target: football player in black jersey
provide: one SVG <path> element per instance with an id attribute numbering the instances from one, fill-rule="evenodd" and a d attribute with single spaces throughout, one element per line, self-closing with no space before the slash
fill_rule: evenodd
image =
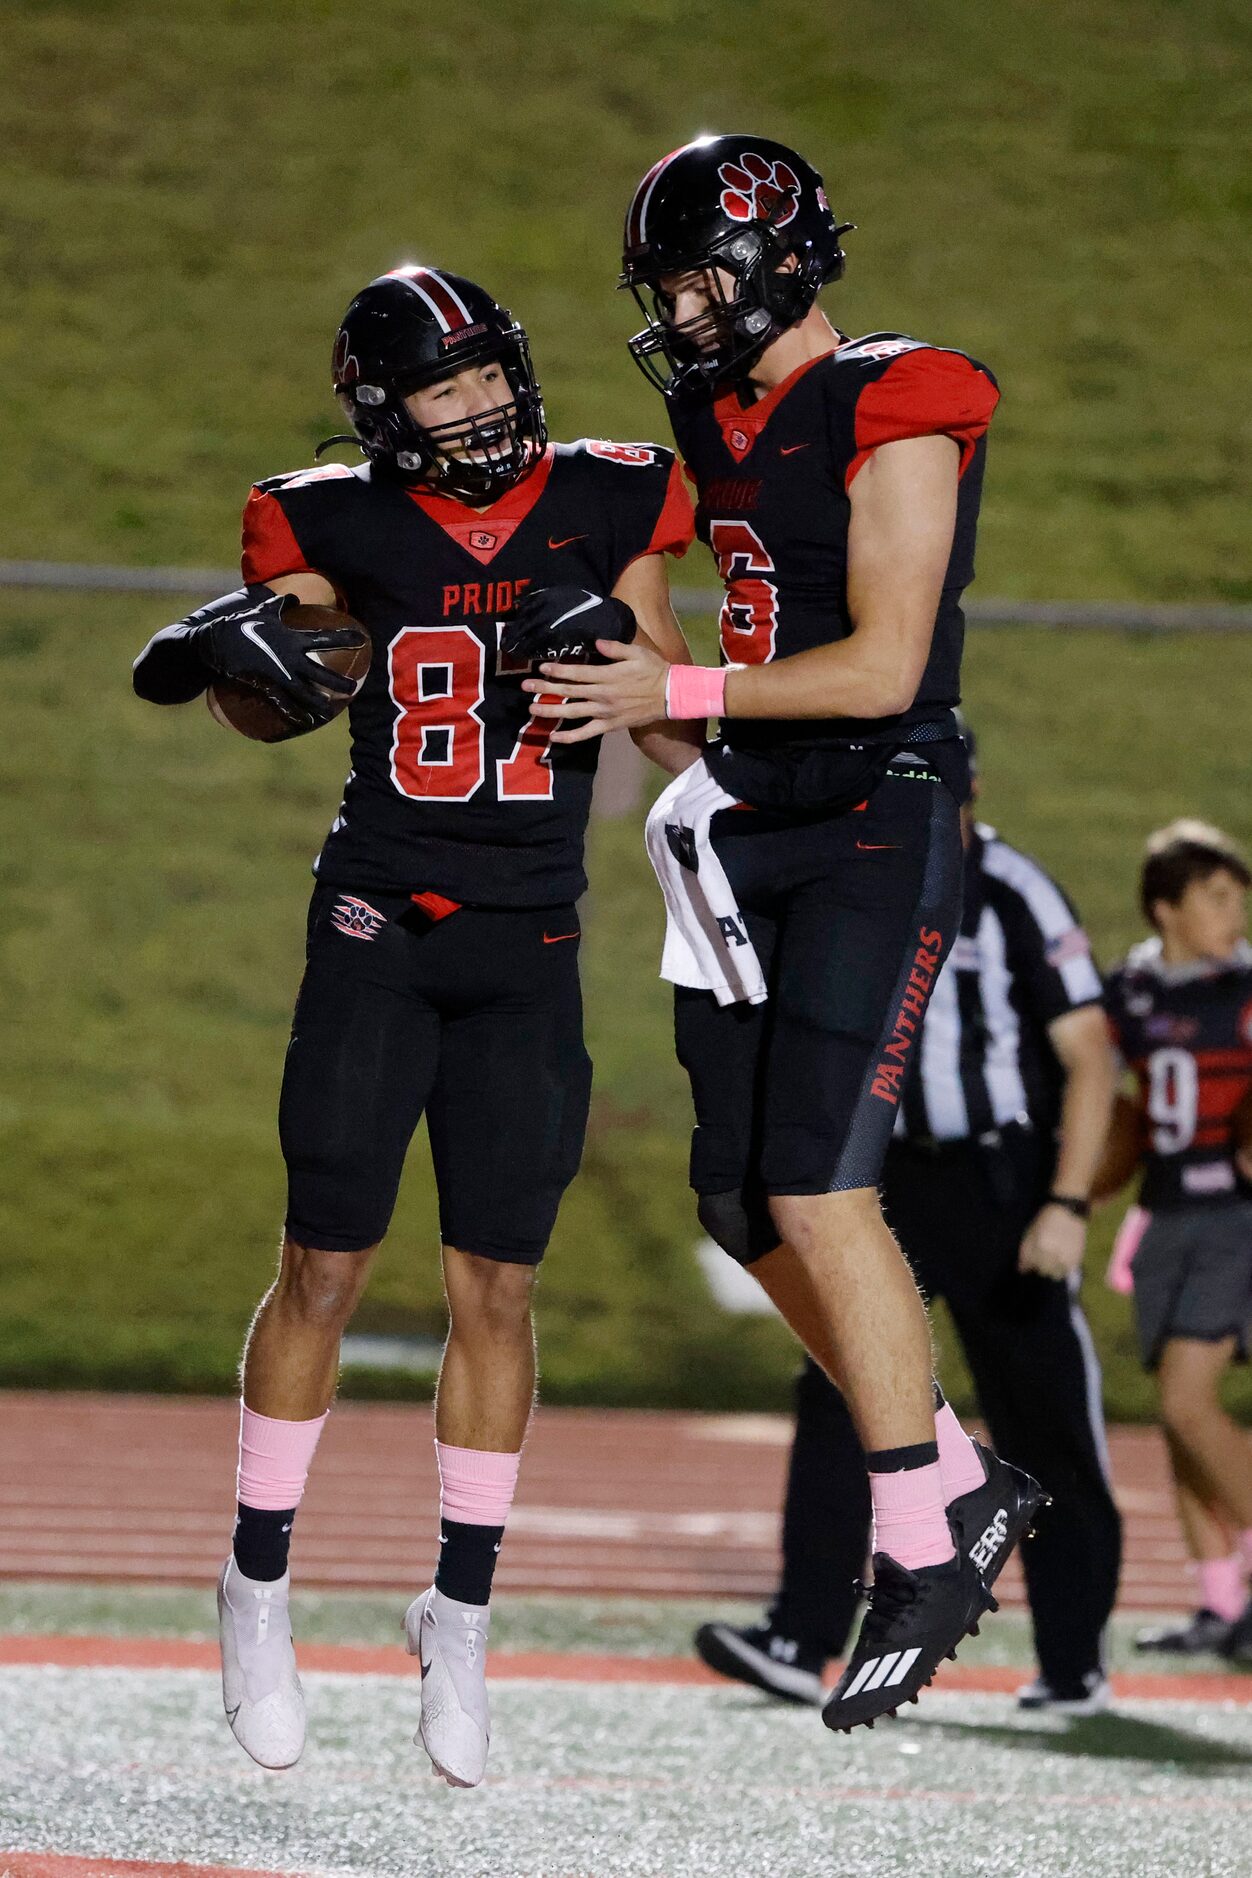
<path id="1" fill-rule="evenodd" d="M 986 431 L 999 394 L 989 371 L 966 355 L 888 331 L 850 340 L 816 306 L 819 289 L 843 273 L 842 235 L 817 174 L 795 151 L 759 136 L 704 137 L 658 161 L 639 183 L 626 216 L 623 277 L 648 319 L 630 351 L 665 395 L 676 440 L 698 494 L 697 531 L 716 557 L 725 587 L 719 669 L 671 666 L 651 647 L 603 644 L 603 667 L 541 666 L 567 702 L 536 705 L 538 716 L 584 718 L 553 740 L 570 743 L 655 718 L 720 722 L 720 734 L 658 805 L 679 868 L 697 866 L 709 917 L 674 915 L 690 886 L 666 889 L 674 942 L 677 1048 L 692 1081 L 697 1117 L 691 1172 L 706 1230 L 753 1271 L 815 1358 L 844 1389 L 869 1459 L 876 1528 L 873 1600 L 847 1671 L 824 1711 L 829 1727 L 845 1730 L 913 1698 L 992 1602 L 988 1587 L 1043 1497 L 1036 1485 L 973 1448 L 945 1404 L 935 1414 L 927 1317 L 910 1272 L 883 1220 L 876 1185 L 921 1016 L 960 919 L 960 810 L 969 772 L 955 722 L 963 625 L 959 597 L 971 577 Z"/>
<path id="2" fill-rule="evenodd" d="M 1252 1167 L 1235 1130 L 1252 1097 L 1252 949 L 1246 937 L 1247 896 L 1252 877 L 1245 855 L 1227 835 L 1203 822 L 1178 820 L 1149 839 L 1141 877 L 1140 907 L 1154 930 L 1109 976 L 1105 1001 L 1115 1041 L 1138 1086 L 1125 1134 L 1143 1145 L 1139 1210 L 1130 1221 L 1131 1273 L 1142 1360 L 1156 1374 L 1181 1523 L 1199 1583 L 1200 1606 L 1184 1626 L 1171 1624 L 1141 1633 L 1138 1647 L 1185 1654 L 1216 1649 L 1252 1665 L 1252 1604 L 1247 1595 L 1252 1562 L 1252 1462 L 1248 1438 L 1221 1403 L 1221 1379 L 1233 1361 L 1246 1357 L 1252 1336 Z M 1113 1184 L 1124 1185 L 1124 1165 Z"/>
<path id="3" fill-rule="evenodd" d="M 664 553 L 683 553 L 692 535 L 692 511 L 672 452 L 645 444 L 550 444 L 524 330 L 476 284 L 416 265 L 375 280 L 351 303 L 335 341 L 333 387 L 366 463 L 306 469 L 257 484 L 244 510 L 243 587 L 158 634 L 135 663 L 135 690 L 159 704 L 193 699 L 219 674 L 260 688 L 301 729 L 325 720 L 328 691 L 351 687 L 310 656 L 353 635 L 304 633 L 283 624 L 292 601 L 343 607 L 370 632 L 373 662 L 350 706 L 352 762 L 343 800 L 317 862 L 305 968 L 286 1062 L 279 1116 L 289 1191 L 280 1269 L 253 1322 L 244 1363 L 237 1528 L 219 1589 L 226 1710 L 238 1740 L 262 1766 L 289 1766 L 301 1753 L 305 1722 L 288 1618 L 288 1535 L 336 1381 L 340 1340 L 390 1219 L 408 1143 L 425 1111 L 435 1167 L 450 1328 L 435 1405 L 443 1523 L 435 1586 L 409 1607 L 406 1635 L 422 1666 L 422 1740 L 437 1770 L 454 1786 L 481 1780 L 489 1741 L 484 1672 L 488 1598 L 535 1384 L 530 1292 L 564 1190 L 579 1164 L 589 1096 L 577 967 L 583 841 L 598 744 L 553 749 L 522 685 L 537 656 L 592 656 L 595 640 L 633 638 L 637 624 L 667 660 L 686 656 L 668 601 Z M 637 741 L 672 770 L 693 760 L 694 731 L 657 715 Z"/>

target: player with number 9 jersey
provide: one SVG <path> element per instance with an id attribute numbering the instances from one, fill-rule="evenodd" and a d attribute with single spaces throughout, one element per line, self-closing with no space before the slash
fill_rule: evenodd
<path id="1" fill-rule="evenodd" d="M 1237 1199 L 1240 1190 L 1231 1125 L 1252 1091 L 1252 948 L 1245 942 L 1225 961 L 1171 967 L 1163 960 L 1160 938 L 1142 941 L 1109 976 L 1106 994 L 1110 1022 L 1123 1060 L 1134 1073 L 1147 1129 L 1140 1205 L 1155 1212 L 1181 1205 L 1208 1205 Z"/>
<path id="2" fill-rule="evenodd" d="M 348 308 L 334 347 L 334 390 L 365 463 L 311 467 L 257 483 L 243 512 L 243 587 L 157 635 L 135 664 L 135 690 L 154 703 L 187 702 L 219 676 L 254 687 L 298 730 L 328 721 L 327 691 L 349 687 L 310 655 L 341 640 L 338 630 L 305 635 L 282 617 L 292 601 L 340 608 L 370 634 L 372 662 L 349 704 L 352 772 L 317 865 L 304 973 L 285 1064 L 278 1119 L 289 1188 L 280 1275 L 255 1318 L 245 1355 L 237 1529 L 219 1589 L 225 1707 L 237 1740 L 263 1766 L 289 1766 L 303 1747 L 304 1713 L 286 1606 L 289 1533 L 314 1447 L 333 1395 L 341 1336 L 390 1221 L 411 1136 L 425 1113 L 435 1172 L 450 1333 L 436 1399 L 442 1530 L 434 1586 L 409 1607 L 406 1636 L 423 1663 L 421 1740 L 437 1772 L 459 1787 L 482 1779 L 489 1735 L 484 1670 L 488 1600 L 535 1386 L 530 1287 L 582 1149 L 590 1095 L 577 962 L 584 837 L 599 743 L 554 749 L 523 685 L 542 656 L 605 658 L 604 646 L 640 637 L 680 662 L 688 655 L 668 601 L 664 555 L 683 553 L 693 536 L 693 512 L 672 452 L 649 444 L 550 443 L 525 333 L 481 287 L 434 268 L 409 266 L 370 283 Z M 656 722 L 635 740 L 667 768 L 692 760 L 691 731 Z"/>
<path id="3" fill-rule="evenodd" d="M 1221 829 L 1185 819 L 1161 829 L 1148 841 L 1138 899 L 1155 930 L 1108 976 L 1106 1014 L 1124 1065 L 1134 1072 L 1145 1149 L 1139 1203 L 1143 1226 L 1130 1264 L 1142 1361 L 1154 1368 L 1175 1338 L 1219 1345 L 1229 1337 L 1245 1351 L 1252 1319 L 1252 1187 L 1239 1127 L 1252 1099 L 1252 949 L 1246 940 L 1246 893 L 1252 877 L 1242 853 Z"/>
<path id="4" fill-rule="evenodd" d="M 1143 1179 L 1138 1201 L 1146 1220 L 1130 1264 L 1141 1352 L 1146 1365 L 1155 1368 L 1172 1339 L 1220 1344 L 1228 1337 L 1246 1351 L 1252 1319 L 1252 1171 L 1239 1131 L 1252 1097 L 1252 950 L 1246 938 L 1246 895 L 1252 876 L 1242 852 L 1221 830 L 1185 818 L 1156 832 L 1149 841 L 1141 875 L 1140 906 L 1155 930 L 1108 977 L 1105 1002 L 1113 1037 L 1125 1065 L 1134 1073 L 1144 1134 Z"/>
<path id="5" fill-rule="evenodd" d="M 1156 1378 L 1179 1515 L 1198 1586 L 1198 1608 L 1184 1621 L 1150 1627 L 1137 1635 L 1137 1648 L 1176 1655 L 1218 1651 L 1245 1667 L 1252 1666 L 1252 1477 L 1245 1436 L 1222 1401 L 1223 1376 L 1233 1361 L 1246 1360 L 1252 1340 L 1252 1035 L 1252 950 L 1247 941 L 1247 900 L 1252 874 L 1246 855 L 1222 829 L 1185 817 L 1151 835 L 1140 874 L 1140 908 L 1154 931 L 1109 975 L 1105 1003 L 1115 1042 L 1137 1085 L 1137 1107 L 1119 1095 L 1119 1135 L 1107 1158 L 1124 1180 L 1127 1145 L 1139 1140 L 1144 1174 L 1137 1207 L 1127 1214 L 1115 1246 L 1109 1281 L 1122 1290 L 1130 1279 L 1141 1360 Z"/>

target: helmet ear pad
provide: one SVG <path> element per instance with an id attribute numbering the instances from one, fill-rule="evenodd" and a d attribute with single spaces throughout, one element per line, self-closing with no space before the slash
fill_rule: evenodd
<path id="1" fill-rule="evenodd" d="M 738 285 L 738 299 L 746 308 L 735 321 L 743 338 L 764 342 L 801 320 L 814 303 L 821 283 L 810 279 L 811 270 L 767 223 L 761 222 L 736 234 L 710 258 L 715 264 L 724 265 L 735 275 Z M 768 323 L 758 315 L 768 314 Z M 795 264 L 787 268 L 789 259 Z"/>

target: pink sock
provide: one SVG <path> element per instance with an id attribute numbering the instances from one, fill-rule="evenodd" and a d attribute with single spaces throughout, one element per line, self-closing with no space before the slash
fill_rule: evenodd
<path id="1" fill-rule="evenodd" d="M 311 1420 L 289 1421 L 270 1418 L 254 1412 L 241 1402 L 237 1496 L 241 1504 L 255 1509 L 281 1511 L 299 1506 L 311 1464 L 328 1412 Z"/>
<path id="2" fill-rule="evenodd" d="M 1128 1210 L 1114 1240 L 1105 1281 L 1110 1289 L 1122 1295 L 1132 1295 L 1134 1289 L 1133 1266 L 1136 1254 L 1152 1217 L 1149 1211 L 1136 1205 Z"/>
<path id="3" fill-rule="evenodd" d="M 869 1473 L 873 1512 L 873 1551 L 885 1553 L 910 1570 L 942 1563 L 954 1556 L 955 1548 L 945 1511 L 945 1491 L 939 1462 L 889 1473 Z"/>
<path id="4" fill-rule="evenodd" d="M 505 1525 L 512 1504 L 520 1466 L 521 1454 L 474 1450 L 435 1441 L 441 1485 L 441 1513 L 445 1519 L 465 1524 L 501 1527 Z"/>
<path id="5" fill-rule="evenodd" d="M 1210 1610 L 1227 1623 L 1233 1622 L 1242 1613 L 1246 1599 L 1244 1571 L 1241 1559 L 1237 1555 L 1222 1559 L 1207 1559 L 1196 1562 L 1195 1569 L 1203 1608 Z"/>
<path id="6" fill-rule="evenodd" d="M 982 1486 L 986 1477 L 982 1463 L 972 1442 L 962 1429 L 952 1408 L 945 1401 L 934 1417 L 945 1505 L 951 1505 L 955 1499 Z"/>

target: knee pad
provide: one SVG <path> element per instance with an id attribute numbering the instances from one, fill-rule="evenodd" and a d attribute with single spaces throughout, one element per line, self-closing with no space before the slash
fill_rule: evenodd
<path id="1" fill-rule="evenodd" d="M 746 1201 L 740 1190 L 733 1190 L 723 1193 L 698 1195 L 697 1213 L 700 1223 L 710 1238 L 741 1265 L 749 1265 L 777 1247 L 780 1241 L 763 1195 L 759 1199 Z"/>

